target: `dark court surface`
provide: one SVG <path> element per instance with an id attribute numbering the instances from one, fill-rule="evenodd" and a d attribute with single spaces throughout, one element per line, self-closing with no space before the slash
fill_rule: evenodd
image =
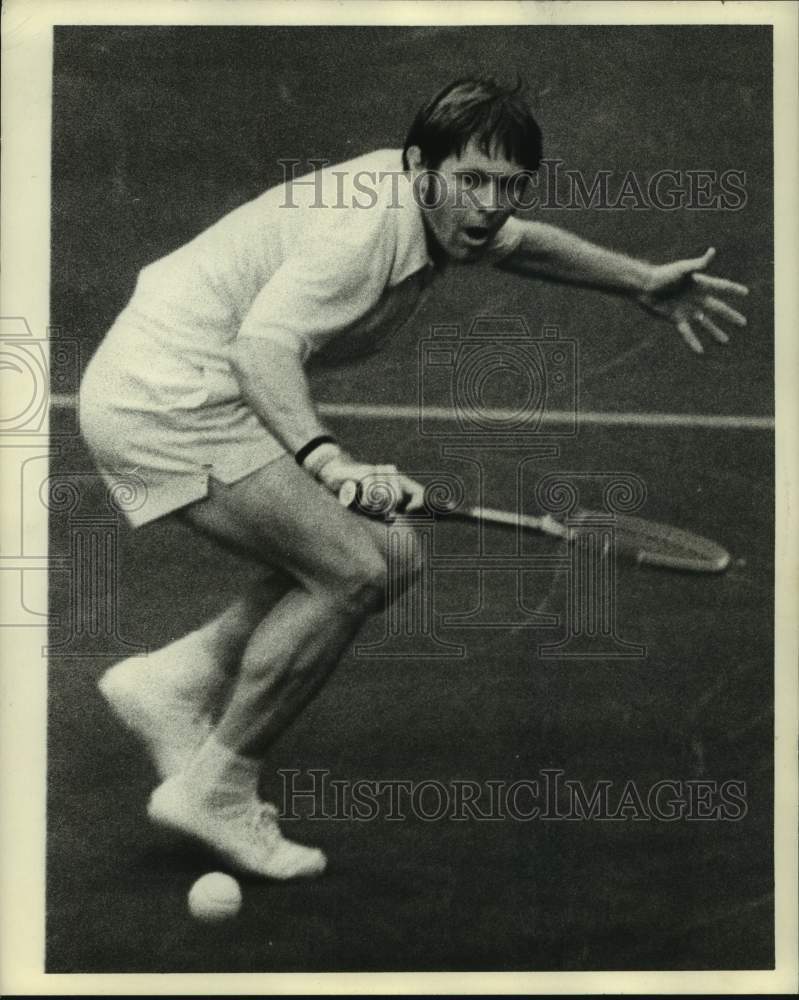
<path id="1" fill-rule="evenodd" d="M 452 560 L 475 552 L 474 529 L 447 523 L 434 527 L 439 562 L 434 578 L 437 650 L 461 647 L 464 655 L 432 655 L 428 640 L 412 637 L 401 651 L 407 656 L 376 657 L 385 622 L 370 622 L 321 695 L 271 751 L 264 792 L 281 801 L 275 769 L 322 770 L 338 781 L 539 781 L 544 770 L 588 787 L 610 781 L 616 797 L 628 781 L 645 791 L 658 782 L 737 782 L 745 804 L 736 819 L 423 820 L 313 818 L 307 799 L 285 826 L 288 835 L 323 846 L 331 868 L 320 881 L 285 885 L 243 880 L 244 906 L 237 921 L 205 928 L 188 918 L 185 895 L 195 878 L 218 865 L 196 849 L 162 839 L 148 827 L 143 810 L 155 776 L 131 739 L 112 720 L 94 685 L 104 669 L 125 653 L 85 635 L 50 658 L 47 969 L 53 972 L 762 969 L 772 966 L 773 440 L 769 432 L 585 426 L 534 465 L 534 478 L 552 471 L 635 473 L 647 485 L 640 514 L 715 538 L 733 554 L 729 572 L 707 577 L 620 567 L 615 586 L 617 635 L 646 649 L 640 658 L 550 659 L 537 648 L 561 638 L 566 594 L 563 573 L 549 565 L 522 575 L 521 611 L 560 617 L 560 625 L 532 626 L 520 611 L 506 578 L 492 595 L 512 620 L 495 628 L 445 622 L 442 615 L 464 617 L 478 602 L 477 574 Z M 138 269 L 279 178 L 278 156 L 340 160 L 374 147 L 401 144 L 409 118 L 427 93 L 464 71 L 517 67 L 529 83 L 550 155 L 589 173 L 663 168 L 746 171 L 748 200 L 740 211 L 549 211 L 545 218 L 590 237 L 656 260 L 719 248 L 718 272 L 750 284 L 750 329 L 723 350 L 692 358 L 668 331 L 618 299 L 487 274 L 479 283 L 462 271 L 443 278 L 438 292 L 380 357 L 315 379 L 316 397 L 328 402 L 416 405 L 423 374 L 418 368 L 419 344 L 435 322 L 467 326 L 477 314 L 522 315 L 531 328 L 554 324 L 579 350 L 580 408 L 607 411 L 771 415 L 770 37 L 760 29 L 57 31 L 55 110 L 52 324 L 79 341 L 85 360 L 130 292 Z M 113 612 L 117 633 L 127 642 L 155 648 L 196 627 L 234 594 L 246 569 L 181 529 L 156 524 L 136 534 L 119 525 L 119 599 Z M 465 472 L 455 459 L 441 457 L 441 439 L 420 435 L 414 421 L 334 420 L 342 439 L 364 456 L 413 470 Z M 516 454 L 489 448 L 481 457 L 487 500 L 496 506 L 513 506 Z M 57 437 L 52 472 L 67 479 L 90 470 L 90 459 L 74 436 Z M 71 592 L 67 574 L 52 572 L 53 644 L 68 640 Z M 65 512 L 51 512 L 52 555 L 69 552 L 71 526 Z M 507 557 L 513 540 L 498 530 L 485 536 L 487 552 Z M 524 541 L 524 554 L 551 556 L 554 547 L 543 541 Z M 53 430 L 64 430 L 68 413 L 58 411 Z"/>
<path id="2" fill-rule="evenodd" d="M 517 813 L 495 821 L 407 818 L 391 822 L 384 808 L 372 821 L 311 817 L 309 800 L 295 800 L 300 819 L 283 824 L 290 835 L 321 845 L 330 853 L 330 872 L 313 884 L 244 883 L 245 909 L 231 926 L 209 931 L 187 917 L 184 897 L 194 879 L 216 865 L 209 857 L 154 836 L 143 813 L 154 777 L 135 744 L 107 715 L 94 683 L 112 657 L 53 656 L 50 675 L 49 967 L 55 971 L 490 969 L 695 969 L 768 967 L 772 957 L 771 526 L 761 488 L 768 465 L 733 433 L 704 433 L 682 451 L 682 467 L 698 476 L 698 454 L 712 448 L 718 465 L 692 492 L 675 499 L 670 470 L 659 462 L 673 432 L 591 432 L 570 448 L 571 467 L 589 466 L 598 449 L 609 459 L 619 455 L 646 477 L 651 493 L 642 512 L 712 535 L 734 555 L 726 575 L 704 577 L 620 566 L 616 594 L 618 636 L 647 648 L 642 659 L 551 660 L 537 656 L 536 647 L 564 637 L 563 627 L 437 628 L 439 641 L 464 648 L 464 656 L 434 656 L 421 636 L 379 658 L 360 648 L 385 653 L 383 618 L 371 622 L 318 699 L 274 747 L 265 770 L 296 769 L 295 789 L 309 788 L 309 768 L 327 770 L 330 780 L 473 782 L 540 780 L 543 769 L 560 770 L 589 790 L 599 781 L 611 781 L 615 800 L 629 780 L 644 794 L 658 781 L 700 781 L 740 783 L 747 807 L 735 820 L 704 819 L 522 820 L 530 805 L 523 792 Z M 118 632 L 126 641 L 158 647 L 223 606 L 246 570 L 182 531 L 156 526 L 121 538 Z M 464 614 L 478 602 L 475 571 L 447 571 L 447 556 L 475 551 L 470 528 L 439 523 L 434 530 L 443 568 L 436 576 L 436 613 Z M 557 571 L 544 569 L 525 579 L 525 608 L 564 615 L 566 603 Z M 64 587 L 55 573 L 51 610 L 68 621 Z M 403 427 L 379 424 L 382 444 L 395 447 Z M 501 531 L 486 537 L 488 552 L 507 552 L 507 535 Z M 282 781 L 274 778 L 264 791 L 287 807 Z M 68 524 L 62 519 L 54 550 L 68 544 Z M 524 544 L 528 553 L 552 552 L 545 543 Z M 516 610 L 506 578 L 505 613 Z M 420 812 L 436 814 L 436 800 L 427 798 Z M 86 655 L 99 644 L 85 636 Z M 355 441 L 359 428 L 340 426 Z"/>

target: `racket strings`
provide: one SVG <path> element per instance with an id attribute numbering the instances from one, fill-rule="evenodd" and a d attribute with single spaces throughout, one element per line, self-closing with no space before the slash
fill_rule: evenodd
<path id="1" fill-rule="evenodd" d="M 729 562 L 729 554 L 718 544 L 706 538 L 673 526 L 626 515 L 617 515 L 612 518 L 583 511 L 577 520 L 585 522 L 585 529 L 576 526 L 577 531 L 588 530 L 592 521 L 605 524 L 607 533 L 612 539 L 612 547 L 620 554 L 642 564 L 704 572 L 719 572 L 726 568 Z"/>

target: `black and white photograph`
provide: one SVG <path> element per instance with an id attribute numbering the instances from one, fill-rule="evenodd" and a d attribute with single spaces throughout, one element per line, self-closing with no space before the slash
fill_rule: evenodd
<path id="1" fill-rule="evenodd" d="M 231 973 L 278 993 L 282 974 L 308 974 L 334 992 L 341 974 L 384 975 L 352 981 L 354 992 L 476 992 L 517 973 L 518 992 L 579 992 L 566 974 L 592 974 L 601 992 L 668 991 L 669 976 L 686 973 L 681 992 L 791 992 L 796 979 L 795 190 L 783 202 L 774 181 L 796 163 L 796 120 L 781 131 L 783 53 L 796 58 L 796 4 L 141 4 L 132 17 L 65 4 L 36 33 L 25 28 L 25 3 L 5 12 L 4 49 L 46 44 L 46 83 L 24 111 L 48 141 L 37 167 L 24 168 L 18 203 L 4 182 L 4 266 L 18 235 L 25 178 L 47 193 L 25 216 L 42 253 L 21 250 L 3 282 L 4 795 L 38 818 L 27 847 L 41 868 L 40 984 L 100 982 L 123 993 L 127 975 L 195 977 L 192 993 Z M 22 850 L 22 827 L 6 821 L 2 834 Z M 3 112 L 25 144 L 25 116 Z"/>

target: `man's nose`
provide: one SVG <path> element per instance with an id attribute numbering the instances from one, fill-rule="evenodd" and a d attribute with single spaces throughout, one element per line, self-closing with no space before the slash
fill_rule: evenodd
<path id="1" fill-rule="evenodd" d="M 485 220 L 489 221 L 494 218 L 507 214 L 508 207 L 504 202 L 501 192 L 493 185 L 486 184 L 477 189 L 475 193 L 478 210 Z"/>
<path id="2" fill-rule="evenodd" d="M 481 203 L 478 210 L 482 223 L 490 226 L 501 218 L 508 216 L 508 207 L 500 203 L 495 195 L 494 198 Z"/>
<path id="3" fill-rule="evenodd" d="M 499 206 L 496 190 L 491 185 L 485 184 L 479 187 L 475 192 L 478 209 L 483 214 L 495 212 Z"/>

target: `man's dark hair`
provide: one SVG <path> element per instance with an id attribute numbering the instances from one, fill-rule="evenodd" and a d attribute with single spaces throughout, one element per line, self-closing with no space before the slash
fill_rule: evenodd
<path id="1" fill-rule="evenodd" d="M 419 146 L 424 164 L 428 169 L 435 169 L 450 155 L 460 156 L 471 139 L 476 139 L 478 148 L 488 156 L 498 152 L 528 170 L 537 170 L 543 155 L 541 130 L 520 94 L 521 86 L 519 82 L 512 88 L 504 87 L 491 78 L 481 79 L 461 79 L 449 84 L 418 112 L 408 134 L 403 151 L 403 167 L 408 170 L 407 151 L 411 146 Z"/>

